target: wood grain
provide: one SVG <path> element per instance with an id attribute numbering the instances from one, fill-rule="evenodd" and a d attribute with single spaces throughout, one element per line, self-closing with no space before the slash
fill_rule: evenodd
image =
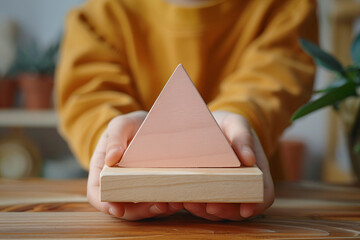
<path id="1" fill-rule="evenodd" d="M 329 185 L 311 182 L 292 184 L 281 184 L 276 186 L 276 200 L 274 205 L 262 215 L 253 219 L 242 222 L 213 222 L 194 217 L 184 211 L 178 213 L 171 217 L 131 222 L 120 220 L 99 212 L 86 202 L 86 180 L 66 181 L 45 181 L 37 179 L 17 181 L 0 179 L 0 238 L 5 239 L 120 239 L 243 239 L 360 239 L 360 186 L 353 186 Z M 68 202 L 55 202 L 47 203 L 46 192 L 66 195 Z M 84 198 L 84 202 L 71 202 L 71 193 L 76 201 L 79 195 Z M 23 198 L 22 204 L 8 203 L 12 199 Z M 2 202 L 3 196 L 7 196 L 6 205 Z M 30 203 L 36 198 L 40 203 Z M 13 193 L 24 192 L 24 196 Z"/>
<path id="2" fill-rule="evenodd" d="M 129 145 L 121 159 L 119 166 L 126 167 L 142 168 L 149 167 L 240 167 L 240 162 L 207 106 L 189 77 L 182 65 L 179 65 L 174 72 L 150 110 L 147 116 Z"/>
<path id="3" fill-rule="evenodd" d="M 29 181 L 17 180 L 8 180 L 2 179 L 0 182 L 0 206 L 4 206 L 18 204 L 34 204 L 46 202 L 46 203 L 59 202 L 86 202 L 86 186 L 83 185 L 83 180 L 73 180 L 55 181 L 47 180 L 49 181 L 33 180 Z"/>
<path id="4" fill-rule="evenodd" d="M 344 221 L 305 219 L 288 217 L 288 218 L 265 217 L 253 219 L 245 222 L 212 222 L 192 217 L 184 212 L 179 213 L 171 217 L 160 219 L 147 220 L 134 222 L 123 221 L 98 212 L 86 213 L 66 212 L 56 213 L 0 213 L 0 235 L 4 238 L 29 238 L 34 239 L 45 238 L 62 239 L 66 238 L 79 239 L 85 238 L 90 239 L 164 239 L 236 239 L 333 239 L 337 238 L 358 239 L 360 235 L 360 227 L 359 222 L 353 221 Z"/>
<path id="5" fill-rule="evenodd" d="M 263 176 L 261 171 L 256 167 L 226 168 L 131 168 L 109 167 L 105 166 L 101 173 L 101 201 L 110 202 L 223 202 L 236 203 L 263 202 Z"/>

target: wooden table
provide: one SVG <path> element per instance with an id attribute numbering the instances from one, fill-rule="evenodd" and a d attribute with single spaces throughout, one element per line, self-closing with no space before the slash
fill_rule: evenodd
<path id="1" fill-rule="evenodd" d="M 185 212 L 181 212 L 171 217 L 133 222 L 120 220 L 96 211 L 86 200 L 86 180 L 56 181 L 34 179 L 21 181 L 11 180 L 0 180 L 0 238 L 33 239 L 61 239 L 66 238 L 77 239 L 81 238 L 94 239 L 232 239 L 344 239 L 360 239 L 360 187 L 349 187 L 319 184 L 315 183 L 287 184 L 278 185 L 276 189 L 277 197 L 274 205 L 261 216 L 245 222 L 211 222 L 194 217 Z"/>

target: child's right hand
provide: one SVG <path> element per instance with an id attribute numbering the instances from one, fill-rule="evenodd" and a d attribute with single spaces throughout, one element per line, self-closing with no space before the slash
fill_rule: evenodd
<path id="1" fill-rule="evenodd" d="M 110 122 L 107 128 L 102 135 L 93 154 L 91 159 L 89 173 L 87 189 L 87 196 L 88 200 L 94 207 L 103 212 L 114 216 L 120 218 L 128 220 L 135 220 L 153 217 L 167 216 L 175 213 L 183 208 L 183 203 L 134 203 L 100 202 L 99 189 L 99 181 L 100 173 L 105 163 L 108 166 L 112 166 L 119 162 L 125 150 L 139 128 L 145 118 L 147 113 L 144 111 L 137 111 L 132 113 L 127 114 L 116 117 Z"/>

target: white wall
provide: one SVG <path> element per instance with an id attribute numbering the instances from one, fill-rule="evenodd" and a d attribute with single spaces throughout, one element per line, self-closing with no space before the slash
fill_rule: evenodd
<path id="1" fill-rule="evenodd" d="M 297 139 L 305 142 L 307 149 L 304 160 L 305 160 L 305 166 L 303 174 L 306 179 L 319 179 L 321 174 L 320 170 L 325 151 L 326 151 L 326 145 L 327 131 L 329 122 L 327 120 L 329 114 L 330 108 L 327 108 L 314 113 L 303 118 L 293 123 L 293 125 L 285 131 L 283 138 L 286 139 Z M 330 31 L 330 25 L 328 13 L 332 2 L 331 0 L 318 0 L 318 10 L 319 30 L 320 46 L 326 50 L 331 52 Z M 324 69 L 318 68 L 315 82 L 314 89 L 319 89 L 324 88 L 329 80 L 329 76 Z"/>
<path id="2" fill-rule="evenodd" d="M 15 20 L 19 25 L 21 35 L 27 37 L 33 37 L 42 44 L 47 44 L 51 41 L 54 41 L 61 33 L 63 29 L 63 25 L 64 17 L 69 10 L 71 8 L 83 2 L 83 0 L 0 0 L 0 20 L 7 18 Z"/>

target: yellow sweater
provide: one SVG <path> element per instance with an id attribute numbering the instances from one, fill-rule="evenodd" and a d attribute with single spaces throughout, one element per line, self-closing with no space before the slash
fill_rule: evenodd
<path id="1" fill-rule="evenodd" d="M 56 78 L 56 98 L 61 124 L 60 129 L 62 134 L 67 140 L 83 167 L 88 168 L 90 158 L 100 136 L 111 119 L 118 115 L 141 109 L 149 110 L 164 85 L 177 65 L 182 62 L 211 111 L 225 110 L 243 115 L 248 119 L 258 135 L 268 156 L 274 152 L 277 140 L 285 128 L 290 124 L 289 120 L 294 111 L 308 100 L 311 94 L 315 68 L 311 60 L 300 48 L 297 41 L 300 36 L 317 42 L 316 7 L 313 0 L 216 0 L 200 6 L 188 7 L 171 4 L 163 0 L 91 0 L 82 7 L 74 10 L 68 15 L 60 62 Z"/>

